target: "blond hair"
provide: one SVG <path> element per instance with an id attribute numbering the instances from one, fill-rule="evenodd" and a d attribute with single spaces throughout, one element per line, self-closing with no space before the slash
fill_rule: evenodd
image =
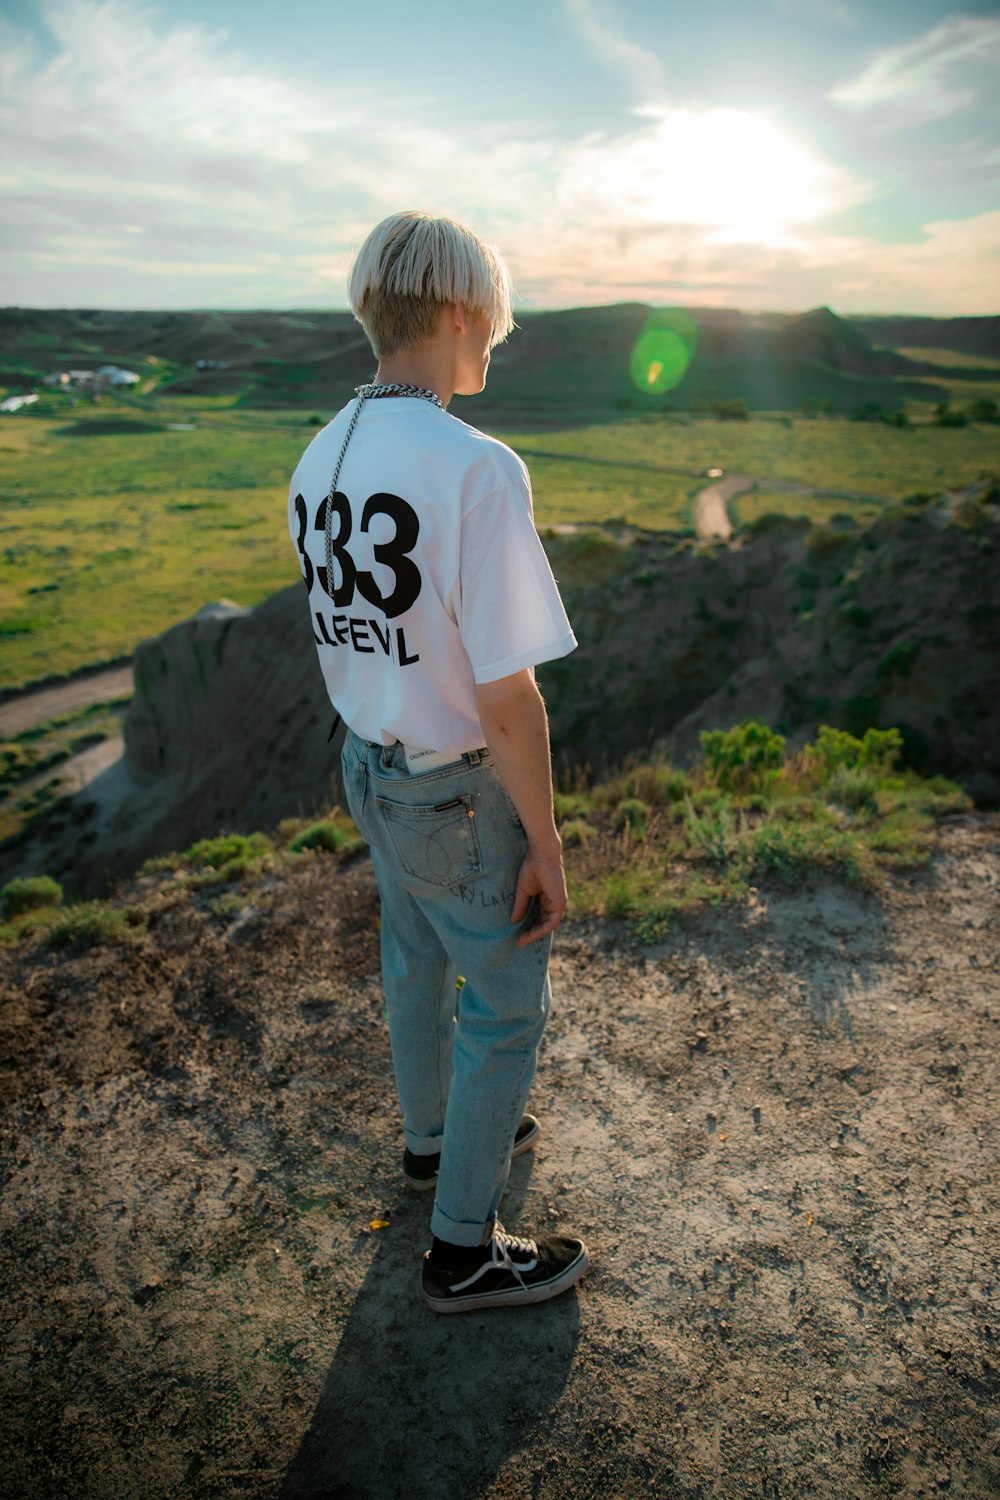
<path id="1" fill-rule="evenodd" d="M 443 306 L 461 302 L 470 313 L 490 313 L 493 326 L 491 345 L 503 341 L 513 328 L 511 275 L 499 252 L 469 229 L 448 218 L 433 218 L 421 212 L 405 211 L 387 217 L 370 232 L 353 262 L 348 283 L 349 304 L 357 320 L 361 323 L 378 359 L 423 344 L 434 335 Z"/>

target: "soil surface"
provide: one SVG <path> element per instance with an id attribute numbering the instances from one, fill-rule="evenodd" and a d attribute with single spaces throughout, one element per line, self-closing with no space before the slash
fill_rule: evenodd
<path id="1" fill-rule="evenodd" d="M 531 1102 L 544 1127 L 537 1149 L 514 1162 L 503 1220 L 521 1232 L 562 1225 L 587 1237 L 594 1267 L 578 1287 L 544 1306 L 440 1318 L 420 1302 L 418 1265 L 428 1239 L 429 1196 L 407 1193 L 378 976 L 377 903 L 368 861 L 315 856 L 271 884 L 198 896 L 162 912 L 145 947 L 64 954 L 24 946 L 0 956 L 4 1189 L 0 1207 L 2 1470 L 8 1497 L 208 1497 L 603 1500 L 635 1497 L 994 1496 L 1000 1491 L 997 1366 L 1000 818 L 971 814 L 947 825 L 933 867 L 896 880 L 880 899 L 832 885 L 759 888 L 749 906 L 686 917 L 659 949 L 642 949 L 611 925 L 570 919 L 556 941 L 553 1009 Z"/>

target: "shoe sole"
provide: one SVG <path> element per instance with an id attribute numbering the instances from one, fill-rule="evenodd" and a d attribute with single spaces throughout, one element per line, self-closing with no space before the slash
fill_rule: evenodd
<path id="1" fill-rule="evenodd" d="M 583 1246 L 579 1255 L 562 1273 L 543 1283 L 526 1287 L 517 1286 L 507 1290 L 465 1295 L 447 1299 L 432 1295 L 423 1289 L 424 1301 L 437 1313 L 448 1314 L 487 1309 L 497 1307 L 534 1305 L 556 1297 L 577 1283 L 590 1267 L 588 1250 Z"/>
<path id="2" fill-rule="evenodd" d="M 532 1147 L 540 1133 L 540 1125 L 536 1119 L 533 1129 L 526 1134 L 520 1141 L 516 1142 L 511 1153 L 511 1159 L 517 1157 Z M 433 1191 L 436 1187 L 438 1178 L 437 1172 L 433 1177 L 417 1179 L 407 1174 L 404 1169 L 404 1182 L 413 1190 L 419 1192 Z"/>

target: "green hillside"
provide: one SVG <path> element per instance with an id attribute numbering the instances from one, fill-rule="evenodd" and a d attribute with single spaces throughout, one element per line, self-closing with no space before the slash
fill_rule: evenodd
<path id="1" fill-rule="evenodd" d="M 694 410 L 736 401 L 757 412 L 797 411 L 805 403 L 846 414 L 867 404 L 891 410 L 905 406 L 921 411 L 977 387 L 991 395 L 1000 390 L 1000 318 L 871 320 L 841 317 L 823 307 L 796 316 L 722 309 L 656 310 L 639 303 L 520 315 L 520 327 L 494 355 L 488 391 L 466 404 L 470 420 L 529 427 L 602 420 L 624 411 Z M 36 389 L 49 407 L 72 397 L 45 393 L 42 381 L 51 371 L 125 364 L 143 378 L 130 399 L 142 403 L 158 396 L 207 398 L 259 408 L 312 405 L 329 415 L 373 372 L 373 359 L 360 328 L 347 312 L 102 312 L 0 309 L 0 384 L 8 394 Z M 679 329 L 686 344 L 682 372 L 676 381 L 636 378 L 634 355 L 650 325 L 661 330 Z M 921 351 L 918 358 L 897 352 L 903 347 Z M 969 357 L 970 364 L 954 363 L 956 354 Z"/>

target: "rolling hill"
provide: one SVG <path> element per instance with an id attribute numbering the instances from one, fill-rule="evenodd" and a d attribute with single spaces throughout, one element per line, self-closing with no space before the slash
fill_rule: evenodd
<path id="1" fill-rule="evenodd" d="M 824 306 L 799 315 L 708 309 L 657 313 L 657 323 L 675 317 L 692 330 L 690 363 L 678 384 L 667 392 L 638 388 L 630 374 L 630 359 L 654 311 L 642 303 L 525 314 L 510 341 L 495 351 L 488 390 L 466 407 L 472 422 L 500 421 L 519 426 L 590 420 L 621 410 L 687 409 L 735 399 L 760 412 L 796 410 L 805 400 L 845 413 L 866 402 L 887 407 L 947 400 L 955 380 L 1000 379 L 1000 317 L 934 320 L 842 318 Z M 357 384 L 371 377 L 374 362 L 365 338 L 349 313 L 340 311 L 128 312 L 0 309 L 0 374 L 10 392 L 40 387 L 45 374 L 58 369 L 126 363 L 143 375 L 143 394 L 219 396 L 250 406 L 313 406 L 335 410 Z M 947 351 L 948 359 L 909 358 L 895 351 L 900 347 Z M 978 361 L 976 368 L 955 368 L 955 354 Z"/>

